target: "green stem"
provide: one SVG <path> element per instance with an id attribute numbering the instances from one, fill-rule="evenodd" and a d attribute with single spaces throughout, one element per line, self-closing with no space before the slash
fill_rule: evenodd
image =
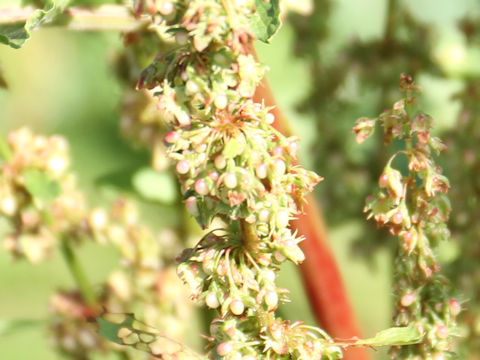
<path id="1" fill-rule="evenodd" d="M 96 305 L 96 299 L 95 295 L 79 262 L 72 248 L 68 239 L 63 239 L 61 243 L 61 251 L 67 265 L 85 301 L 90 305 Z"/>
<path id="2" fill-rule="evenodd" d="M 149 24 L 147 21 L 135 18 L 128 10 L 125 6 L 111 5 L 105 5 L 95 9 L 69 8 L 52 22 L 47 26 L 62 26 L 69 30 L 84 31 L 122 31 L 126 32 L 135 31 L 145 27 Z M 13 24 L 26 21 L 32 14 L 35 9 L 32 7 L 6 7 L 0 9 L 0 25 Z"/>

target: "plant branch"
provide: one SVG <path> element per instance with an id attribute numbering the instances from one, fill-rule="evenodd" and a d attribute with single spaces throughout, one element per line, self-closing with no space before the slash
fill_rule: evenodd
<path id="1" fill-rule="evenodd" d="M 70 271 L 84 299 L 88 305 L 96 305 L 96 297 L 80 264 L 72 248 L 68 239 L 64 238 L 61 242 L 61 252 Z"/>
<path id="2" fill-rule="evenodd" d="M 148 21 L 136 18 L 129 12 L 125 6 L 111 5 L 104 5 L 94 9 L 78 8 L 73 7 L 68 9 L 51 23 L 45 25 L 48 26 L 61 26 L 71 30 L 82 31 L 122 31 L 126 32 L 138 30 L 147 26 Z M 0 9 L 0 25 L 7 25 L 26 21 L 36 9 L 32 7 L 6 7 Z"/>

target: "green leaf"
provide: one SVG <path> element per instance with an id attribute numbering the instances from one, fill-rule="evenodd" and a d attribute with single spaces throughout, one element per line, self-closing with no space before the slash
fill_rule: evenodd
<path id="1" fill-rule="evenodd" d="M 118 333 L 121 328 L 130 327 L 134 320 L 133 314 L 118 314 L 123 317 L 122 321 L 119 323 L 108 321 L 100 316 L 96 319 L 99 326 L 99 335 L 108 340 L 115 343 L 122 345 L 124 344 L 121 338 L 118 337 Z"/>
<path id="2" fill-rule="evenodd" d="M 370 346 L 374 347 L 381 346 L 388 346 L 407 345 L 416 344 L 422 341 L 423 337 L 417 328 L 413 326 L 409 326 L 405 327 L 394 327 L 383 330 L 378 332 L 374 337 L 370 338 L 347 342 L 336 343 L 336 345 L 345 346 Z"/>
<path id="3" fill-rule="evenodd" d="M 136 172 L 132 179 L 133 186 L 137 193 L 146 199 L 154 201 L 158 201 L 167 204 L 172 204 L 176 202 L 177 198 L 177 185 L 173 176 L 168 172 L 158 172 L 151 168 L 143 168 Z"/>
<path id="4" fill-rule="evenodd" d="M 26 21 L 22 21 L 9 24 L 0 24 L 0 43 L 5 44 L 17 49 L 24 45 L 25 41 L 30 38 L 31 32 L 40 26 L 52 22 L 55 18 L 57 16 L 63 12 L 69 4 L 70 0 L 47 0 L 44 9 L 36 9 L 29 17 Z"/>
<path id="5" fill-rule="evenodd" d="M 250 20 L 251 29 L 256 38 L 268 44 L 279 29 L 281 22 L 280 17 L 279 0 L 270 0 L 269 2 L 262 0 L 255 0 L 256 8 L 256 12 L 252 16 Z"/>
<path id="6" fill-rule="evenodd" d="M 28 192 L 35 198 L 42 200 L 52 200 L 61 194 L 61 188 L 59 184 L 54 180 L 46 173 L 38 170 L 27 170 L 23 172 L 24 178 L 25 186 Z"/>

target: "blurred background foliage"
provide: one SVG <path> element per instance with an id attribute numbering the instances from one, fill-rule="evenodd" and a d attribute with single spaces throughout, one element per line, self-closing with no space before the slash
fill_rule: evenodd
<path id="1" fill-rule="evenodd" d="M 459 25 L 464 18 L 480 19 L 480 3 L 474 0 L 383 1 L 379 0 L 317 0 L 317 11 L 310 16 L 296 15 L 289 17 L 271 45 L 257 44 L 259 58 L 271 68 L 267 76 L 280 106 L 301 138 L 301 159 L 307 168 L 315 169 L 326 180 L 317 187 L 318 199 L 325 212 L 330 241 L 365 335 L 370 335 L 388 326 L 390 319 L 390 255 L 385 247 L 373 252 L 383 237 L 364 221 L 362 206 L 364 197 L 381 171 L 375 145 L 358 147 L 350 130 L 358 116 L 374 116 L 399 95 L 396 91 L 399 72 L 415 72 L 417 82 L 423 89 L 422 108 L 435 119 L 437 134 L 442 135 L 454 129 L 462 104 L 451 97 L 462 90 L 465 82 L 480 77 L 480 48 L 467 41 Z M 28 126 L 38 133 L 64 135 L 71 144 L 73 169 L 77 173 L 79 184 L 88 194 L 92 204 L 103 204 L 122 188 L 141 203 L 141 216 L 155 229 L 180 223 L 176 207 L 167 201 L 162 203 L 145 201 L 132 184 L 132 173 L 150 164 L 149 154 L 145 149 L 132 147 L 118 131 L 122 87 L 115 75 L 114 58 L 123 45 L 117 33 L 73 33 L 55 27 L 34 32 L 32 39 L 20 51 L 0 46 L 0 65 L 8 85 L 8 90 L 0 90 L 0 132 L 3 136 L 20 126 Z M 16 318 L 46 319 L 48 297 L 55 289 L 71 286 L 72 282 L 58 253 L 52 261 L 35 266 L 22 262 L 12 262 L 7 253 L 0 250 L 0 333 L 3 321 Z M 50 347 L 40 325 L 0 336 L 0 353 L 4 359 L 61 359 Z M 80 258 L 92 282 L 101 282 L 118 261 L 108 248 L 85 244 L 80 250 Z M 287 266 L 282 273 L 281 284 L 291 290 L 293 302 L 282 308 L 284 317 L 314 322 L 295 270 Z M 74 5 L 96 5 L 97 0 L 77 0 Z M 456 142 L 452 141 L 448 154 L 455 154 Z M 17 4 L 21 1 L 2 0 L 2 5 Z M 398 47 L 384 47 L 394 38 Z M 447 248 L 445 254 L 455 254 L 456 248 Z M 383 352 L 378 352 L 378 359 L 385 356 Z M 177 196 L 173 187 L 171 197 Z"/>

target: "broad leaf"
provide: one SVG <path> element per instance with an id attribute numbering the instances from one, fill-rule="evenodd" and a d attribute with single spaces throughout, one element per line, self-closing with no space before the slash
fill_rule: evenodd
<path id="1" fill-rule="evenodd" d="M 25 186 L 27 190 L 33 197 L 38 199 L 47 201 L 52 200 L 61 194 L 61 188 L 59 184 L 54 180 L 46 173 L 38 170 L 27 170 L 23 172 Z"/>
<path id="2" fill-rule="evenodd" d="M 37 9 L 29 16 L 27 20 L 8 24 L 0 24 L 0 43 L 5 44 L 17 49 L 24 45 L 25 41 L 30 38 L 31 32 L 40 26 L 52 22 L 55 18 L 57 16 L 63 12 L 69 4 L 70 0 L 47 0 L 44 9 Z"/>
<path id="3" fill-rule="evenodd" d="M 264 42 L 268 43 L 276 33 L 281 25 L 279 4 L 279 0 L 271 0 L 267 2 L 263 0 L 255 0 L 256 7 L 256 11 L 253 15 L 250 20 L 251 29 L 254 35 L 260 40 Z"/>
<path id="4" fill-rule="evenodd" d="M 143 168 L 135 173 L 132 180 L 133 187 L 141 196 L 148 200 L 156 201 L 167 204 L 175 203 L 177 199 L 177 186 L 174 177 L 168 172 L 158 172 L 151 168 Z"/>

